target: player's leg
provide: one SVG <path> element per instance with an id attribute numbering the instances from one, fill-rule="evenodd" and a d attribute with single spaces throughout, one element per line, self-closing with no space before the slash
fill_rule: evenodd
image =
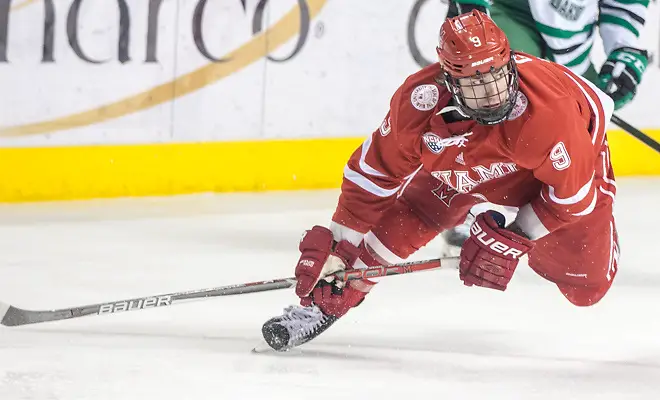
<path id="1" fill-rule="evenodd" d="M 616 228 L 611 206 L 607 206 L 596 210 L 576 223 L 560 229 L 545 237 L 538 240 L 534 248 L 529 254 L 529 266 L 543 277 L 555 283 L 563 295 L 573 304 L 579 306 L 590 306 L 595 304 L 603 298 L 609 289 L 617 272 L 619 252 L 618 239 Z"/>
<path id="2" fill-rule="evenodd" d="M 491 17 L 496 24 L 503 30 L 507 37 L 513 50 L 520 51 L 539 57 L 546 57 L 547 53 L 544 41 L 537 29 L 536 24 L 531 14 L 529 6 L 529 0 L 496 0 L 491 7 Z"/>

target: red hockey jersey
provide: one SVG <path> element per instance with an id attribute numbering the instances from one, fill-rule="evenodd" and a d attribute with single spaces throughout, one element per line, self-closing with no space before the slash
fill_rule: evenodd
<path id="1" fill-rule="evenodd" d="M 446 123 L 441 114 L 452 110 L 450 93 L 437 79 L 440 75 L 440 64 L 433 64 L 408 77 L 392 97 L 389 110 L 381 125 L 352 155 L 345 168 L 339 203 L 333 217 L 334 222 L 365 234 L 393 203 L 400 192 L 419 169 L 423 168 L 445 185 L 438 195 L 446 207 L 450 207 L 454 196 L 470 195 L 495 204 L 520 207 L 516 222 L 533 240 L 544 236 L 612 201 L 616 190 L 610 162 L 605 130 L 613 111 L 613 103 L 603 92 L 562 66 L 522 53 L 516 53 L 516 60 L 521 86 L 513 110 L 506 121 L 493 126 L 480 125 L 471 120 Z"/>

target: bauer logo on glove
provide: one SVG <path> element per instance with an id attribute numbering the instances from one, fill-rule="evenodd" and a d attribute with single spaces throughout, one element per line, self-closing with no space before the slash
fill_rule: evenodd
<path id="1" fill-rule="evenodd" d="M 307 259 L 302 259 L 304 260 L 300 260 L 299 265 L 302 266 L 310 268 L 314 267 L 315 263 L 315 261 Z"/>
<path id="2" fill-rule="evenodd" d="M 519 249 L 508 246 L 492 237 L 489 237 L 488 235 L 482 228 L 476 220 L 472 225 L 470 229 L 471 234 L 476 237 L 477 240 L 492 250 L 504 256 L 509 256 L 513 259 L 517 259 L 524 254 Z"/>
<path id="3" fill-rule="evenodd" d="M 460 257 L 459 276 L 466 286 L 479 286 L 504 291 L 511 279 L 521 256 L 527 253 L 532 249 L 534 242 L 511 231 L 504 228 L 504 216 L 494 211 L 490 211 L 478 215 L 471 228 L 470 235 L 463 245 Z"/>

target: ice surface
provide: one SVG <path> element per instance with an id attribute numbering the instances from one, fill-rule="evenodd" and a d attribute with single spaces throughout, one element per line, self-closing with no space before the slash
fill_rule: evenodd
<path id="1" fill-rule="evenodd" d="M 613 399 L 657 399 L 660 392 L 660 266 L 658 262 L 656 227 L 660 226 L 660 179 L 620 179 L 616 211 L 622 246 L 621 270 L 609 295 L 593 308 L 575 308 L 555 288 L 522 265 L 505 293 L 461 286 L 456 271 L 438 271 L 386 278 L 363 303 L 316 340 L 286 354 L 251 354 L 250 349 L 259 342 L 261 324 L 296 299 L 289 290 L 221 298 L 164 308 L 12 328 L 0 327 L 0 400 L 290 399 Z M 65 307 L 145 295 L 291 276 L 301 232 L 314 224 L 327 222 L 334 208 L 337 191 L 187 196 L 171 198 L 132 199 L 0 206 L 0 300 L 22 307 L 37 309 Z M 436 255 L 442 243 L 434 242 L 417 257 Z"/>

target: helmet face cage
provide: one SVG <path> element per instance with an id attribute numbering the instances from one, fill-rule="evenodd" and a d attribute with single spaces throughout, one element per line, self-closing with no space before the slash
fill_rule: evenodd
<path id="1" fill-rule="evenodd" d="M 515 103 L 519 86 L 517 69 L 512 55 L 508 63 L 497 69 L 493 67 L 486 73 L 477 72 L 477 74 L 467 78 L 460 78 L 452 77 L 448 72 L 444 71 L 445 84 L 455 100 L 462 113 L 482 125 L 493 125 L 504 121 L 510 113 Z"/>

